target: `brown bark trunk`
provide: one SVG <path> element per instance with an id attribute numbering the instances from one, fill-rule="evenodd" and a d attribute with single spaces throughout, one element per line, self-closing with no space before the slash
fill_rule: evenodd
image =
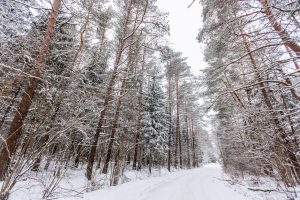
<path id="1" fill-rule="evenodd" d="M 88 24 L 89 24 L 89 20 L 91 11 L 95 0 L 92 0 L 88 8 L 88 12 L 85 18 L 85 21 L 83 25 L 82 29 L 80 33 L 80 42 L 79 47 L 75 53 L 74 59 L 73 62 L 75 63 L 77 59 L 78 58 L 80 53 L 82 50 L 84 43 L 84 33 L 86 32 Z"/>
<path id="2" fill-rule="evenodd" d="M 116 186 L 118 183 L 120 175 L 121 162 L 124 156 L 124 149 L 123 145 L 126 133 L 127 135 L 128 133 L 128 132 L 126 128 L 124 128 L 124 133 L 121 134 L 120 139 L 120 145 L 117 151 L 115 158 L 115 163 L 112 178 L 110 185 L 112 186 Z"/>
<path id="3" fill-rule="evenodd" d="M 135 144 L 134 151 L 133 166 L 133 170 L 137 170 L 137 163 L 138 157 L 139 143 L 139 132 L 137 132 L 135 138 Z"/>
<path id="4" fill-rule="evenodd" d="M 171 89 L 171 75 L 169 75 L 168 78 L 168 104 L 169 114 L 168 112 L 169 116 L 169 127 L 168 144 L 168 148 L 169 146 L 168 153 L 168 171 L 171 171 L 171 146 L 172 130 L 172 105 L 171 98 L 172 100 L 171 94 L 172 90 Z"/>
<path id="5" fill-rule="evenodd" d="M 282 149 L 274 148 L 275 153 L 281 150 L 286 152 L 282 154 L 288 155 L 289 158 L 293 165 L 295 169 L 297 174 L 300 174 L 300 165 L 293 150 L 291 149 L 291 145 L 289 140 L 287 139 L 287 135 L 282 127 L 279 119 L 274 111 L 273 106 L 267 91 L 257 68 L 257 66 L 254 58 L 251 52 L 252 52 L 247 40 L 244 34 L 242 34 L 244 43 L 250 59 L 252 66 L 256 73 L 257 79 L 260 82 L 259 86 L 261 87 L 261 91 L 263 96 L 264 103 L 265 103 L 267 107 L 271 112 L 272 119 L 274 124 L 277 129 L 276 133 L 278 133 L 278 139 L 276 140 L 281 140 L 276 142 L 278 142 L 284 146 L 284 148 Z M 280 155 L 283 153 L 279 152 L 277 153 Z M 292 183 L 287 183 L 285 184 L 289 185 Z"/>
<path id="6" fill-rule="evenodd" d="M 181 134 L 179 130 L 179 141 L 178 139 L 179 143 L 179 160 L 180 168 L 183 168 L 183 164 L 182 149 Z"/>
<path id="7" fill-rule="evenodd" d="M 121 108 L 122 102 L 122 98 L 126 92 L 128 83 L 129 75 L 132 74 L 133 64 L 134 57 L 136 53 L 134 49 L 133 50 L 135 32 L 139 26 L 142 22 L 148 7 L 148 0 L 145 6 L 143 14 L 142 19 L 138 19 L 139 14 L 139 10 L 137 7 L 134 23 L 132 27 L 132 32 L 125 38 L 127 39 L 131 38 L 130 43 L 130 45 L 128 53 L 128 59 L 125 76 L 122 82 L 121 87 L 119 98 L 118 97 L 115 115 L 109 143 L 105 161 L 104 166 L 102 171 L 103 173 L 107 173 L 109 164 L 111 158 L 113 143 L 115 139 L 116 130 L 118 126 Z"/>
<path id="8" fill-rule="evenodd" d="M 178 164 L 178 153 L 179 137 L 179 130 L 180 132 L 179 125 L 179 102 L 178 85 L 178 78 L 177 76 L 179 75 L 175 75 L 175 81 L 176 97 L 176 121 L 175 138 L 175 156 L 174 167 L 177 168 Z"/>
<path id="9" fill-rule="evenodd" d="M 291 94 L 292 96 L 299 101 L 300 101 L 300 97 L 297 93 L 295 89 L 293 88 L 291 80 L 287 77 L 286 80 L 286 82 L 290 85 L 291 89 L 290 88 Z M 299 69 L 299 66 L 297 62 L 289 48 L 286 47 L 286 49 L 288 53 L 290 58 L 293 59 L 293 63 L 296 69 Z M 283 70 L 280 71 L 283 73 Z"/>
<path id="10" fill-rule="evenodd" d="M 10 127 L 7 138 L 6 142 L 1 150 L 0 155 L 0 161 L 1 159 L 0 168 L 0 181 L 4 176 L 6 171 L 10 164 L 11 156 L 16 152 L 16 146 L 18 142 L 21 137 L 21 130 L 25 119 L 28 113 L 30 107 L 32 103 L 33 98 L 39 83 L 39 80 L 41 76 L 41 67 L 44 65 L 46 57 L 47 56 L 51 39 L 55 31 L 55 27 L 59 9 L 61 4 L 61 0 L 55 0 L 48 20 L 47 30 L 46 30 L 40 52 L 39 53 L 36 59 L 35 68 L 33 72 L 32 77 L 30 77 L 29 84 L 26 89 L 21 101 L 18 106 L 16 113 Z"/>
<path id="11" fill-rule="evenodd" d="M 105 38 L 106 28 L 107 27 L 103 26 L 100 34 L 100 40 L 99 53 L 100 55 L 103 51 Z"/>
<path id="12" fill-rule="evenodd" d="M 77 168 L 78 168 L 81 155 L 81 153 L 83 145 L 80 143 L 79 145 L 78 143 L 77 152 L 76 150 L 76 155 L 74 163 L 74 167 Z"/>
<path id="13" fill-rule="evenodd" d="M 93 0 L 90 4 L 87 15 L 85 18 L 85 21 L 81 29 L 82 29 L 80 33 L 80 43 L 78 48 L 77 51 L 76 51 L 72 62 L 75 63 L 77 60 L 83 47 L 84 41 L 84 33 L 85 33 L 89 22 L 89 18 L 91 10 L 95 0 Z M 67 88 L 70 83 L 69 81 L 62 86 L 62 90 L 58 98 L 58 102 L 55 108 L 55 110 L 54 114 L 51 118 L 51 122 L 52 122 L 50 126 L 46 131 L 47 132 L 51 130 L 53 126 L 53 122 L 54 122 L 59 110 L 61 105 L 61 101 L 63 100 L 65 93 L 66 88 Z M 41 140 L 39 143 L 39 144 L 40 147 L 44 147 L 47 143 L 49 139 L 49 135 L 47 133 Z M 33 171 L 38 171 L 38 169 L 40 165 L 41 160 L 41 156 L 39 156 L 33 166 Z"/>
<path id="14" fill-rule="evenodd" d="M 121 110 L 122 102 L 122 98 L 126 92 L 127 87 L 128 83 L 129 75 L 132 71 L 133 66 L 133 62 L 132 62 L 134 54 L 133 49 L 131 44 L 128 54 L 128 58 L 127 69 L 122 82 L 119 96 L 117 102 L 116 110 L 113 123 L 112 129 L 108 146 L 108 148 L 104 165 L 102 172 L 105 173 L 107 173 L 110 160 L 111 160 L 112 150 L 113 144 L 115 140 L 115 137 L 116 131 L 118 127 L 120 114 Z"/>
<path id="15" fill-rule="evenodd" d="M 98 169 L 100 169 L 102 160 L 102 151 L 103 147 L 100 146 L 100 151 L 98 155 L 98 159 L 96 167 Z"/>
<path id="16" fill-rule="evenodd" d="M 191 165 L 190 164 L 190 151 L 189 136 L 189 131 L 188 120 L 188 116 L 187 105 L 185 105 L 186 109 L 185 110 L 185 121 L 186 137 L 186 143 L 187 147 L 186 145 L 187 151 L 187 166 L 190 170 Z"/>
<path id="17" fill-rule="evenodd" d="M 143 145 L 139 145 L 139 148 L 138 155 L 139 153 L 138 158 L 138 170 L 141 170 L 142 166 L 143 152 Z"/>
<path id="18" fill-rule="evenodd" d="M 195 140 L 195 136 L 194 127 L 193 118 L 191 118 L 191 124 L 192 138 L 192 144 L 193 158 L 193 166 L 195 169 L 196 165 L 196 148 L 195 144 L 196 146 Z"/>
<path id="19" fill-rule="evenodd" d="M 106 90 L 106 94 L 104 98 L 104 102 L 103 109 L 100 114 L 100 116 L 95 135 L 94 136 L 92 141 L 92 145 L 89 153 L 87 169 L 86 175 L 88 180 L 91 180 L 92 176 L 93 167 L 96 154 L 97 147 L 100 134 L 106 115 L 109 106 L 109 102 L 111 98 L 112 90 L 116 80 L 117 76 L 117 72 L 120 62 L 123 50 L 124 50 L 125 42 L 126 40 L 122 39 L 127 35 L 128 26 L 132 9 L 132 0 L 131 0 L 127 12 L 125 19 L 125 22 L 122 33 L 122 38 L 120 39 L 118 49 L 116 53 L 116 57 L 114 62 L 114 66 L 110 80 L 108 86 Z"/>
<path id="20" fill-rule="evenodd" d="M 141 124 L 142 118 L 142 112 L 141 112 L 143 100 L 143 77 L 144 72 L 146 48 L 144 48 L 143 58 L 141 70 L 140 84 L 139 93 L 138 101 L 139 107 L 138 121 L 137 126 L 137 130 L 135 138 L 136 138 L 135 141 L 134 155 L 133 162 L 133 169 L 136 170 L 137 168 L 137 160 L 139 145 L 139 136 L 142 123 Z"/>
<path id="21" fill-rule="evenodd" d="M 234 92 L 230 92 L 230 93 L 232 96 L 234 100 L 235 101 L 239 103 L 242 108 L 245 108 L 244 104 L 239 96 L 236 91 L 232 91 Z M 227 73 L 224 73 L 225 81 L 224 83 L 225 87 L 230 89 L 231 91 L 232 87 L 230 83 L 226 74 Z"/>
<path id="22" fill-rule="evenodd" d="M 116 131 L 118 127 L 118 123 L 120 114 L 121 103 L 119 100 L 118 103 L 115 114 L 114 121 L 112 128 L 112 129 L 109 142 L 107 151 L 106 155 L 106 159 L 105 159 L 103 168 L 102 173 L 106 174 L 108 171 L 109 163 L 112 155 L 112 151 L 114 140 L 115 142 L 115 137 Z M 123 95 L 123 89 L 120 94 L 120 96 Z"/>
<path id="23" fill-rule="evenodd" d="M 300 54 L 300 46 L 293 40 L 292 39 L 288 33 L 282 26 L 280 23 L 275 17 L 270 6 L 269 5 L 268 0 L 257 0 L 262 4 L 264 11 L 264 12 L 272 25 L 274 29 L 278 34 L 286 47 L 290 48 L 293 51 L 298 55 Z"/>
<path id="24" fill-rule="evenodd" d="M 178 71 L 175 75 L 176 87 L 176 112 L 176 141 L 175 156 L 176 158 L 175 163 L 175 167 L 177 167 L 178 163 L 178 147 L 179 149 L 179 160 L 180 168 L 182 168 L 182 150 L 181 141 L 180 130 L 180 126 L 179 109 L 180 111 L 179 104 L 179 76 Z"/>

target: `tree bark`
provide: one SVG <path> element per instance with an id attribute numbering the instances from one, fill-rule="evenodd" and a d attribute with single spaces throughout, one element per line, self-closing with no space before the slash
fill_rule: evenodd
<path id="1" fill-rule="evenodd" d="M 111 181 L 110 186 L 116 186 L 118 183 L 120 175 L 121 162 L 124 156 L 124 146 L 123 144 L 125 139 L 125 135 L 128 134 L 127 128 L 124 128 L 124 133 L 121 133 L 120 140 L 120 144 L 115 157 L 115 163 L 112 177 Z"/>
<path id="2" fill-rule="evenodd" d="M 128 52 L 128 56 L 127 69 L 122 82 L 119 96 L 117 102 L 116 110 L 115 114 L 112 128 L 107 152 L 106 157 L 104 164 L 104 166 L 102 172 L 106 174 L 108 171 L 109 161 L 110 163 L 112 152 L 113 144 L 115 140 L 115 136 L 117 128 L 118 128 L 119 120 L 121 109 L 123 97 L 126 91 L 128 84 L 129 74 L 132 72 L 133 64 L 132 60 L 133 62 L 134 51 L 131 44 L 129 51 Z"/>
<path id="3" fill-rule="evenodd" d="M 264 11 L 262 12 L 264 12 L 272 25 L 274 29 L 278 34 L 286 47 L 290 48 L 293 51 L 299 56 L 300 54 L 300 46 L 293 40 L 292 39 L 288 33 L 282 26 L 280 23 L 275 17 L 269 4 L 268 0 L 257 0 L 262 4 Z"/>
<path id="4" fill-rule="evenodd" d="M 196 145 L 195 138 L 194 125 L 193 118 L 191 118 L 191 124 L 192 140 L 192 147 L 193 159 L 192 163 L 193 161 L 193 166 L 195 169 L 196 165 Z"/>
<path id="5" fill-rule="evenodd" d="M 55 0 L 49 17 L 48 22 L 47 29 L 44 36 L 42 44 L 41 49 L 36 59 L 35 66 L 33 73 L 29 80 L 29 84 L 26 89 L 24 93 L 21 101 L 18 106 L 17 110 L 10 127 L 7 135 L 7 139 L 5 143 L 3 148 L 1 149 L 0 156 L 1 163 L 0 164 L 0 181 L 5 175 L 5 173 L 9 166 L 12 157 L 16 150 L 17 144 L 21 137 L 21 130 L 25 119 L 27 115 L 37 88 L 39 84 L 41 76 L 41 67 L 44 65 L 46 57 L 47 56 L 51 39 L 55 31 L 55 27 L 57 18 L 61 3 L 61 0 Z"/>
<path id="6" fill-rule="evenodd" d="M 91 148 L 89 153 L 87 169 L 86 175 L 88 180 L 91 180 L 93 171 L 93 167 L 96 154 L 97 147 L 99 138 L 106 115 L 109 106 L 109 102 L 111 98 L 112 90 L 116 80 L 117 76 L 117 72 L 120 62 L 123 50 L 124 50 L 125 42 L 126 40 L 123 38 L 127 35 L 128 26 L 132 9 L 132 0 L 131 0 L 128 9 L 126 13 L 125 22 L 122 33 L 122 35 L 119 42 L 118 48 L 116 53 L 116 57 L 114 62 L 114 66 L 110 80 L 108 86 L 106 90 L 106 94 L 104 98 L 103 110 L 101 111 L 99 121 L 97 127 L 96 132 L 93 138 Z"/>
<path id="7" fill-rule="evenodd" d="M 171 146 L 172 130 L 172 105 L 171 98 L 172 100 L 171 91 L 172 93 L 171 86 L 171 74 L 169 74 L 168 77 L 168 106 L 169 114 L 168 112 L 169 116 L 169 127 L 168 144 L 168 148 L 169 146 L 168 153 L 168 171 L 171 171 Z"/>
<path id="8" fill-rule="evenodd" d="M 188 116 L 187 105 L 185 105 L 186 109 L 185 110 L 185 121 L 186 137 L 186 143 L 187 147 L 186 145 L 187 151 L 187 166 L 189 170 L 191 168 L 190 161 L 190 151 L 189 136 L 189 131 L 188 120 Z"/>
<path id="9" fill-rule="evenodd" d="M 139 95 L 138 99 L 139 109 L 139 114 L 137 126 L 137 130 L 135 138 L 134 159 L 133 157 L 133 169 L 136 170 L 137 168 L 137 159 L 138 155 L 139 143 L 140 131 L 142 123 L 141 124 L 142 118 L 142 112 L 141 112 L 143 100 L 143 76 L 144 72 L 146 48 L 144 48 L 143 58 L 141 70 L 140 81 Z"/>
<path id="10" fill-rule="evenodd" d="M 243 39 L 246 50 L 248 53 L 252 66 L 256 73 L 257 80 L 260 82 L 259 85 L 260 86 L 264 102 L 265 103 L 267 107 L 271 112 L 272 119 L 274 124 L 277 129 L 276 134 L 278 133 L 277 143 L 284 147 L 284 148 L 281 149 L 277 147 L 279 146 L 273 148 L 273 150 L 277 152 L 278 151 L 284 151 L 284 153 L 278 152 L 279 155 L 283 154 L 287 155 L 290 160 L 292 163 L 298 176 L 300 176 L 300 164 L 298 161 L 294 151 L 291 148 L 291 144 L 289 140 L 287 139 L 287 135 L 282 127 L 279 119 L 274 111 L 274 109 L 268 93 L 263 82 L 258 70 L 257 67 L 255 60 L 251 52 L 252 52 L 249 44 L 245 36 L 245 34 L 241 34 L 243 35 Z M 294 183 L 286 182 L 287 186 Z"/>
<path id="11" fill-rule="evenodd" d="M 180 167 L 182 167 L 181 160 L 181 152 L 180 135 L 180 129 L 179 112 L 179 78 L 178 71 L 175 75 L 176 95 L 176 135 L 175 152 L 175 168 L 177 168 L 178 164 L 178 151 L 179 149 L 180 159 Z"/>
<path id="12" fill-rule="evenodd" d="M 77 149 L 74 163 L 74 167 L 77 168 L 78 168 L 81 155 L 82 147 L 83 147 L 82 143 L 79 143 Z"/>

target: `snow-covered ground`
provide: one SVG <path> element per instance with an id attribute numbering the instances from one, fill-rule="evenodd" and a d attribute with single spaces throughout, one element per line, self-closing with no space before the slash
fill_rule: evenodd
<path id="1" fill-rule="evenodd" d="M 89 193 L 85 195 L 85 199 L 90 200 L 96 200 L 102 197 L 106 200 L 228 200 L 239 200 L 244 199 L 244 196 L 225 186 L 223 182 L 217 179 L 221 176 L 221 171 L 219 167 L 215 165 L 210 165 L 202 168 L 178 172 L 161 177 L 149 178 L 124 184 L 119 186 Z"/>
<path id="2" fill-rule="evenodd" d="M 66 200 L 77 200 L 81 199 L 88 200 L 97 200 L 101 199 L 106 200 L 283 200 L 288 199 L 284 193 L 272 191 L 254 191 L 250 189 L 270 189 L 274 190 L 279 189 L 272 183 L 254 183 L 257 185 L 249 185 L 249 180 L 246 182 L 236 182 L 233 184 L 232 180 L 223 174 L 221 167 L 217 164 L 209 164 L 197 169 L 183 170 L 170 173 L 165 170 L 159 171 L 157 170 L 150 176 L 145 173 L 139 173 L 131 171 L 126 173 L 126 183 L 113 187 L 108 187 L 104 185 L 105 181 L 102 176 L 102 188 L 90 192 L 86 192 L 88 184 L 84 177 L 83 171 L 78 170 L 68 174 L 68 178 L 61 181 L 59 186 L 54 193 L 55 199 Z M 10 197 L 10 200 L 27 200 L 40 199 L 42 187 L 25 181 L 23 184 L 18 184 L 19 189 L 15 190 Z"/>
<path id="3" fill-rule="evenodd" d="M 274 194 L 263 192 L 252 191 L 245 187 L 241 187 L 241 185 L 232 185 L 223 179 L 225 178 L 219 165 L 211 164 L 201 168 L 177 172 L 159 177 L 149 178 L 142 180 L 135 181 L 114 187 L 88 193 L 84 195 L 84 199 L 89 200 L 97 200 L 100 198 L 107 200 L 276 200 L 280 200 L 287 199 L 285 195 L 275 192 Z"/>

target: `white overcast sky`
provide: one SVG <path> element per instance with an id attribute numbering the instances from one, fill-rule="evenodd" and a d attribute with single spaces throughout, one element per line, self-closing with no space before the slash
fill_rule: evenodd
<path id="1" fill-rule="evenodd" d="M 183 56 L 188 57 L 187 63 L 191 66 L 194 73 L 199 74 L 199 69 L 204 69 L 207 65 L 203 60 L 203 51 L 200 46 L 196 39 L 199 29 L 202 25 L 201 10 L 201 6 L 197 0 L 194 3 L 190 8 L 187 8 L 192 1 L 193 0 L 158 0 L 157 3 L 158 6 L 161 11 L 169 13 L 170 31 L 170 38 L 171 46 L 177 51 L 183 52 Z"/>
<path id="2" fill-rule="evenodd" d="M 157 5 L 161 11 L 169 13 L 170 33 L 170 37 L 169 39 L 175 51 L 183 52 L 183 56 L 188 57 L 187 63 L 192 67 L 192 70 L 195 75 L 200 75 L 199 70 L 203 69 L 208 66 L 204 60 L 203 49 L 196 39 L 200 28 L 202 27 L 201 6 L 198 0 L 196 0 L 190 8 L 187 8 L 192 1 L 193 0 L 157 0 Z M 209 114 L 204 117 L 205 122 L 205 126 L 203 128 L 207 130 L 211 135 L 212 127 L 210 121 L 209 115 L 213 115 L 213 112 L 209 112 Z M 200 97 L 200 103 L 203 103 L 203 99 Z"/>

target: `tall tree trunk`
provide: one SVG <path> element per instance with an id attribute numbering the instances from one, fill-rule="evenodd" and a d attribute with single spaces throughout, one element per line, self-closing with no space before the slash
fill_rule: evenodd
<path id="1" fill-rule="evenodd" d="M 133 160 L 133 169 L 136 170 L 137 168 L 137 160 L 139 147 L 139 143 L 140 131 L 142 123 L 141 124 L 142 118 L 142 112 L 143 96 L 143 83 L 144 75 L 143 77 L 144 72 L 145 60 L 146 52 L 146 48 L 144 48 L 143 56 L 140 79 L 139 95 L 138 99 L 139 109 L 138 120 L 137 125 L 137 129 L 135 139 L 134 157 Z"/>
<path id="2" fill-rule="evenodd" d="M 182 168 L 182 153 L 181 144 L 180 129 L 180 125 L 179 110 L 180 112 L 179 104 L 180 106 L 179 97 L 179 77 L 178 70 L 176 74 L 175 73 L 176 95 L 176 129 L 176 139 L 175 156 L 175 167 L 177 167 L 178 163 L 178 149 L 179 151 L 179 160 L 180 168 Z"/>
<path id="3" fill-rule="evenodd" d="M 178 81 L 176 77 L 175 78 L 175 82 L 176 98 L 176 120 L 175 137 L 175 154 L 174 167 L 177 168 L 178 166 L 178 147 L 179 141 L 178 143 L 179 137 L 179 113 L 178 92 L 177 90 L 178 86 Z"/>
<path id="4" fill-rule="evenodd" d="M 172 105 L 171 98 L 172 100 L 171 91 L 172 93 L 171 86 L 171 75 L 168 75 L 168 108 L 169 114 L 168 112 L 169 116 L 169 128 L 168 132 L 169 130 L 168 137 L 168 148 L 169 146 L 168 153 L 168 171 L 171 171 L 171 146 L 172 130 Z"/>
<path id="5" fill-rule="evenodd" d="M 178 138 L 179 146 L 179 160 L 180 168 L 183 168 L 183 162 L 182 149 L 181 134 L 179 130 L 179 140 Z"/>
<path id="6" fill-rule="evenodd" d="M 122 102 L 122 98 L 124 95 L 127 89 L 129 76 L 132 73 L 134 56 L 136 55 L 135 49 L 134 51 L 133 46 L 135 44 L 134 39 L 135 34 L 139 26 L 140 26 L 144 19 L 144 17 L 148 8 L 148 0 L 147 0 L 143 10 L 142 18 L 138 20 L 139 12 L 139 8 L 136 9 L 136 13 L 133 26 L 132 27 L 132 32 L 126 38 L 126 40 L 130 38 L 128 56 L 127 68 L 124 79 L 123 79 L 119 96 L 117 103 L 116 110 L 114 118 L 113 125 L 110 137 L 108 148 L 104 165 L 102 172 L 106 174 L 108 170 L 108 166 L 111 158 L 112 150 L 113 143 L 115 139 L 116 130 L 118 126 Z"/>
<path id="7" fill-rule="evenodd" d="M 300 97 L 297 93 L 293 85 L 292 86 L 292 82 L 289 77 L 287 77 L 285 78 L 286 82 L 287 83 L 289 84 L 291 89 L 290 90 L 292 96 L 299 101 L 300 101 Z M 287 52 L 289 55 L 289 56 L 293 61 L 293 63 L 296 69 L 299 70 L 299 66 L 297 62 L 295 57 L 294 57 L 292 53 L 288 47 L 286 47 Z M 280 70 L 282 74 L 283 72 L 282 68 L 281 70 Z"/>
<path id="8" fill-rule="evenodd" d="M 124 133 L 121 133 L 120 140 L 119 148 L 118 149 L 115 158 L 115 163 L 111 180 L 110 185 L 112 186 L 116 186 L 118 183 L 120 175 L 121 162 L 122 162 L 124 155 L 124 145 L 125 135 L 129 134 L 127 128 L 124 128 Z"/>
<path id="9" fill-rule="evenodd" d="M 91 180 L 93 171 L 93 167 L 96 154 L 97 147 L 100 134 L 101 130 L 102 132 L 102 128 L 109 106 L 109 102 L 111 98 L 112 90 L 116 80 L 117 76 L 117 71 L 120 63 L 126 40 L 125 38 L 128 31 L 128 26 L 132 9 L 132 0 L 131 0 L 128 8 L 126 14 L 125 21 L 122 33 L 116 53 L 116 55 L 114 63 L 114 67 L 112 73 L 108 86 L 106 90 L 106 94 L 104 98 L 104 102 L 102 112 L 101 110 L 99 121 L 97 127 L 96 132 L 93 138 L 91 148 L 89 153 L 87 169 L 86 174 L 88 180 Z"/>
<path id="10" fill-rule="evenodd" d="M 269 4 L 269 1 L 267 0 L 258 0 L 262 5 L 264 10 L 263 11 L 266 15 L 272 25 L 274 29 L 278 34 L 286 47 L 290 48 L 293 51 L 299 56 L 300 54 L 300 46 L 293 40 L 292 39 L 289 34 L 282 26 L 280 23 L 275 17 Z"/>
<path id="11" fill-rule="evenodd" d="M 190 170 L 191 167 L 190 162 L 190 151 L 189 136 L 189 132 L 188 119 L 188 115 L 187 106 L 185 103 L 185 122 L 186 136 L 186 140 L 187 156 L 187 166 Z"/>
<path id="12" fill-rule="evenodd" d="M 113 144 L 115 140 L 115 136 L 117 128 L 118 128 L 120 113 L 121 112 L 122 98 L 126 92 L 128 84 L 129 74 L 131 74 L 133 66 L 133 60 L 134 52 L 132 44 L 128 52 L 128 58 L 127 69 L 122 82 L 119 96 L 117 102 L 116 109 L 113 122 L 110 138 L 107 151 L 106 158 L 104 164 L 104 166 L 102 172 L 107 174 L 109 163 L 111 159 Z M 132 41 L 130 42 L 133 42 L 133 38 Z"/>
<path id="13" fill-rule="evenodd" d="M 78 58 L 80 53 L 82 50 L 84 43 L 84 34 L 86 31 L 89 23 L 90 15 L 90 14 L 92 10 L 92 8 L 94 4 L 95 0 L 92 0 L 88 8 L 86 18 L 85 16 L 85 20 L 82 27 L 81 26 L 80 38 L 80 42 L 79 47 L 75 53 L 74 59 L 73 62 L 75 63 Z"/>
<path id="14" fill-rule="evenodd" d="M 191 124 L 192 140 L 192 146 L 193 160 L 192 162 L 193 164 L 194 169 L 196 166 L 196 144 L 195 137 L 194 126 L 194 122 L 192 116 L 191 119 Z"/>
<path id="15" fill-rule="evenodd" d="M 291 145 L 289 140 L 287 139 L 287 135 L 281 125 L 280 121 L 277 116 L 275 112 L 271 101 L 267 91 L 261 77 L 259 72 L 254 58 L 251 52 L 253 52 L 252 51 L 245 35 L 246 34 L 242 34 L 245 47 L 252 65 L 252 66 L 256 73 L 256 77 L 259 82 L 260 90 L 261 90 L 264 102 L 269 110 L 270 110 L 272 118 L 274 124 L 277 129 L 276 134 L 279 133 L 277 136 L 280 141 L 276 141 L 276 142 L 281 145 L 285 147 L 281 149 L 277 147 L 274 147 L 273 151 L 285 151 L 285 153 L 278 152 L 280 153 L 277 154 L 281 155 L 283 154 L 288 155 L 288 156 L 294 167 L 297 174 L 300 175 L 300 165 L 297 159 L 295 152 L 291 149 Z M 287 185 L 294 184 L 292 183 L 286 182 Z M 287 180 L 282 180 L 285 181 Z"/>
<path id="16" fill-rule="evenodd" d="M 5 143 L 3 148 L 1 149 L 0 156 L 1 163 L 0 164 L 0 181 L 5 175 L 5 173 L 9 166 L 12 157 L 16 150 L 17 144 L 21 137 L 21 130 L 25 119 L 27 115 L 37 88 L 40 81 L 41 73 L 41 67 L 44 65 L 46 57 L 47 56 L 51 39 L 55 31 L 55 27 L 57 18 L 61 3 L 61 0 L 55 0 L 49 17 L 48 22 L 47 29 L 44 36 L 41 48 L 38 55 L 36 59 L 35 66 L 32 76 L 30 77 L 29 84 L 26 89 L 24 93 L 21 101 L 18 106 L 17 110 L 10 127 L 7 135 L 7 139 Z"/>

